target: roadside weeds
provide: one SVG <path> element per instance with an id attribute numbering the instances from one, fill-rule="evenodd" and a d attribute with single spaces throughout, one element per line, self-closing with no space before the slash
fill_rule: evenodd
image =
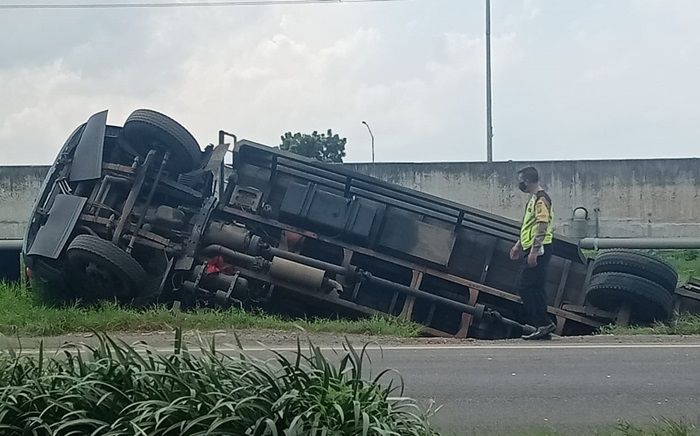
<path id="1" fill-rule="evenodd" d="M 234 309 L 220 310 L 206 309 L 184 312 L 174 312 L 164 306 L 141 310 L 122 307 L 114 303 L 105 303 L 90 307 L 73 306 L 61 307 L 53 307 L 36 302 L 29 291 L 16 284 L 0 283 L 0 333 L 10 335 L 45 336 L 84 332 L 101 331 L 115 332 L 172 330 L 179 327 L 186 330 L 229 329 L 256 329 L 376 335 L 392 336 L 402 338 L 418 337 L 421 331 L 419 325 L 392 317 L 373 317 L 356 320 L 334 319 L 290 319 L 275 315 Z"/>
<path id="2" fill-rule="evenodd" d="M 672 319 L 664 323 L 658 322 L 650 326 L 625 326 L 609 325 L 601 327 L 600 334 L 609 334 L 622 336 L 639 335 L 696 335 L 700 334 L 700 314 L 683 313 L 676 316 Z"/>

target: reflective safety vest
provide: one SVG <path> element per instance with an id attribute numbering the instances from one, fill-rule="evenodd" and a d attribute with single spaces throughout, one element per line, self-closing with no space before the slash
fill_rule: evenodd
<path id="1" fill-rule="evenodd" d="M 527 205 L 520 232 L 520 245 L 526 250 L 532 247 L 536 234 L 537 223 L 545 222 L 548 224 L 543 244 L 550 244 L 553 239 L 553 219 L 554 219 L 551 200 L 547 193 L 540 191 L 531 197 Z"/>

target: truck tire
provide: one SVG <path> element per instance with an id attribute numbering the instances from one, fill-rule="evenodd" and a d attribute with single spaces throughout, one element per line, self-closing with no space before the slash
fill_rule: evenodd
<path id="1" fill-rule="evenodd" d="M 669 319 L 673 311 L 674 303 L 674 297 L 660 285 L 650 280 L 626 273 L 612 272 L 604 272 L 592 276 L 586 297 L 586 302 L 601 309 L 609 311 L 616 311 L 625 303 L 631 306 L 631 319 L 638 323 L 646 323 L 654 321 L 663 321 Z"/>
<path id="2" fill-rule="evenodd" d="M 179 123 L 165 115 L 158 112 L 146 109 L 140 109 L 133 112 L 124 123 L 123 130 L 124 136 L 133 149 L 143 156 L 151 149 L 170 152 L 169 160 L 166 167 L 170 172 L 179 174 L 188 172 L 198 167 L 201 157 L 201 150 L 195 138 Z"/>
<path id="3" fill-rule="evenodd" d="M 593 274 L 608 272 L 617 272 L 629 274 L 644 278 L 657 283 L 672 294 L 675 293 L 678 281 L 678 275 L 672 266 L 666 262 L 653 256 L 641 252 L 626 250 L 612 250 L 601 253 L 594 262 L 593 269 Z"/>
<path id="4" fill-rule="evenodd" d="M 83 297 L 88 300 L 116 299 L 122 301 L 129 301 L 139 294 L 138 287 L 143 285 L 147 278 L 147 274 L 138 262 L 130 255 L 111 242 L 94 235 L 84 234 L 76 237 L 67 248 L 66 254 L 75 275 L 71 280 L 78 287 L 83 290 Z"/>

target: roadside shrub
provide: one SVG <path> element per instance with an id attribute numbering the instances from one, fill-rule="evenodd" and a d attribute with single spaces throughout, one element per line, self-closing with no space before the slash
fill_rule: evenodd
<path id="1" fill-rule="evenodd" d="M 100 333 L 98 347 L 67 346 L 57 355 L 45 359 L 43 346 L 35 356 L 10 350 L 0 355 L 0 434 L 9 435 L 288 435 L 436 435 L 428 421 L 433 407 L 424 412 L 413 399 L 403 398 L 403 382 L 394 385 L 391 371 L 384 371 L 371 380 L 364 376 L 369 359 L 366 346 L 358 351 L 347 341 L 344 353 L 329 358 L 311 342 L 304 353 L 299 342 L 295 353 L 266 352 L 271 358 L 264 360 L 239 350 L 232 354 L 218 352 L 213 340 L 210 344 L 199 343 L 197 351 L 190 351 L 182 341 L 181 331 L 177 331 L 173 354 L 161 354 L 143 344 L 131 346 Z"/>

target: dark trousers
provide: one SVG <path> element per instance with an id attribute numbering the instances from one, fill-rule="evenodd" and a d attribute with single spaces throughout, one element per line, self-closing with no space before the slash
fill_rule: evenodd
<path id="1" fill-rule="evenodd" d="M 547 308 L 545 288 L 545 284 L 546 270 L 551 257 L 551 247 L 549 244 L 544 246 L 544 254 L 538 257 L 537 265 L 532 268 L 528 267 L 527 262 L 527 255 L 529 251 L 525 253 L 523 261 L 523 268 L 519 279 L 518 288 L 518 292 L 523 302 L 523 313 L 525 321 L 532 326 L 537 327 L 548 325 L 551 321 L 547 314 Z"/>

